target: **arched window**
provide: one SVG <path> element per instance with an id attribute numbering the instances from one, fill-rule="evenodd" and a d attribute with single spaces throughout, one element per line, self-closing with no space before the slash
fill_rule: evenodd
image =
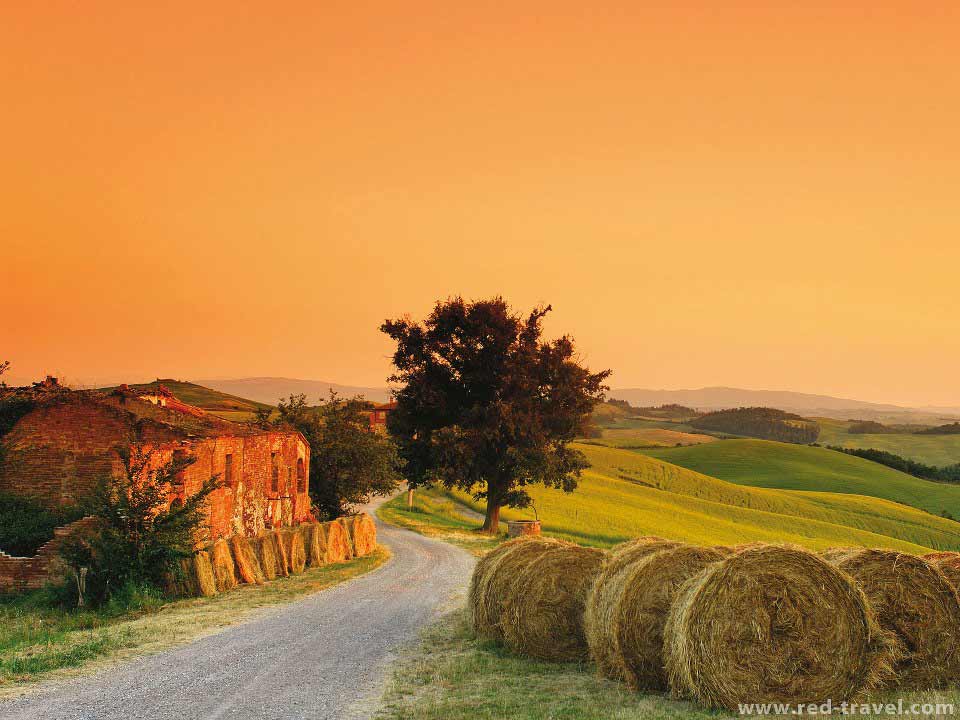
<path id="1" fill-rule="evenodd" d="M 307 488 L 304 460 L 302 458 L 298 458 L 297 463 L 297 492 L 300 493 L 306 492 Z"/>
<path id="2" fill-rule="evenodd" d="M 279 492 L 279 467 L 277 457 L 277 453 L 271 453 L 271 490 L 274 494 Z"/>

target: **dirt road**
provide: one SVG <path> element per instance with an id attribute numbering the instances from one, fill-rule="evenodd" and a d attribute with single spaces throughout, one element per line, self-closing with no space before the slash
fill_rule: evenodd
<path id="1" fill-rule="evenodd" d="M 399 646 L 416 638 L 418 631 L 445 607 L 464 593 L 475 560 L 459 548 L 378 522 L 379 539 L 394 554 L 390 561 L 378 570 L 302 600 L 258 613 L 253 619 L 175 649 L 120 665 L 90 676 L 51 685 L 31 695 L 0 703 L 0 718 L 14 720 L 104 720 L 138 718 L 157 720 L 215 720 L 222 717 L 238 720 L 276 720 L 368 718 L 374 712 L 386 680 L 385 669 Z"/>

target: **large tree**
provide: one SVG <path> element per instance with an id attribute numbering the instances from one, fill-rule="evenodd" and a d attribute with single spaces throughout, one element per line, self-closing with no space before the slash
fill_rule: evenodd
<path id="1" fill-rule="evenodd" d="M 577 361 L 573 341 L 568 335 L 549 342 L 542 340 L 542 320 L 552 307 L 537 307 L 525 317 L 514 313 L 502 298 L 470 302 L 458 297 L 439 303 L 423 324 L 408 319 L 388 320 L 380 328 L 398 344 L 393 360 L 396 369 L 390 380 L 402 385 L 396 393 L 397 407 L 388 417 L 388 428 L 397 441 L 411 488 L 439 482 L 449 488 L 460 488 L 487 502 L 483 531 L 497 533 L 501 507 L 528 507 L 531 500 L 524 487 L 535 482 L 569 492 L 575 489 L 581 471 L 588 466 L 585 456 L 567 444 L 586 429 L 594 405 L 603 399 L 609 370 L 592 373 Z"/>

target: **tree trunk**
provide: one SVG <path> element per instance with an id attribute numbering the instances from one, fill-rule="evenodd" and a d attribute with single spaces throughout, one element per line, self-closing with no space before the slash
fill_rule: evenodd
<path id="1" fill-rule="evenodd" d="M 488 499 L 484 523 L 480 531 L 494 535 L 499 532 L 500 505 Z"/>

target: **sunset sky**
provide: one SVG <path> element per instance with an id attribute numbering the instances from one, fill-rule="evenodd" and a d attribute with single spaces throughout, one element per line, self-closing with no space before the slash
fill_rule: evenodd
<path id="1" fill-rule="evenodd" d="M 612 367 L 614 387 L 682 388 L 715 385 L 796 390 L 907 404 L 960 405 L 960 4 L 953 2 L 776 2 L 577 3 L 323 2 L 296 3 L 8 2 L 0 20 L 1 151 L 0 354 L 23 380 L 50 372 L 74 382 L 271 375 L 380 386 L 389 372 L 390 343 L 376 328 L 387 316 L 424 316 L 439 297 L 504 295 L 519 309 L 552 302 L 549 333 L 571 332 L 590 367 Z"/>

